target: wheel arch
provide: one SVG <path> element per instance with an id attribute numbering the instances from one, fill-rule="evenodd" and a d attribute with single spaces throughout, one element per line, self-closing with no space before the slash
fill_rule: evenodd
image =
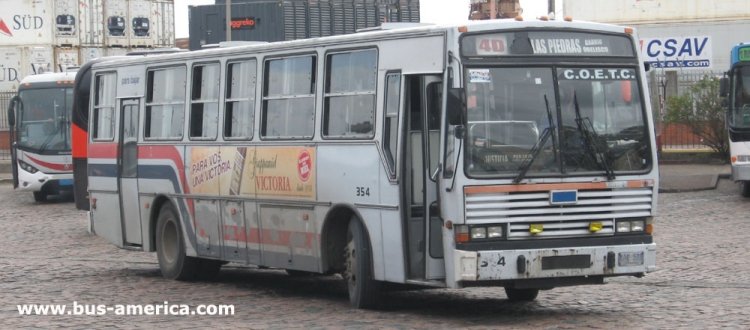
<path id="1" fill-rule="evenodd" d="M 372 248 L 369 229 L 361 214 L 356 207 L 350 204 L 335 204 L 328 211 L 324 219 L 321 234 L 320 244 L 322 273 L 335 273 L 343 270 L 344 264 L 344 249 L 346 245 L 346 238 L 349 222 L 354 218 L 358 219 L 364 228 L 368 245 Z"/>
<path id="2" fill-rule="evenodd" d="M 178 209 L 176 204 L 168 197 L 164 195 L 157 195 L 153 200 L 151 204 L 152 205 L 149 214 L 149 219 L 148 224 L 149 232 L 148 236 L 149 247 L 147 252 L 156 252 L 156 228 L 159 215 L 161 209 L 166 203 L 171 203 L 177 213 L 178 220 L 180 217 L 180 213 Z"/>

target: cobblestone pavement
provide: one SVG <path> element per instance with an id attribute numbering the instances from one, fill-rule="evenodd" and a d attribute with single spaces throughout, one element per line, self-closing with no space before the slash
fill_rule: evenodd
<path id="1" fill-rule="evenodd" d="M 0 328 L 57 326 L 81 328 L 95 327 L 244 328 L 461 328 L 465 327 L 560 328 L 750 328 L 750 304 L 746 303 L 750 292 L 750 218 L 750 200 L 740 197 L 737 186 L 723 179 L 717 190 L 660 195 L 660 215 L 656 226 L 659 270 L 641 279 L 631 278 L 610 279 L 608 285 L 569 287 L 543 291 L 535 302 L 520 304 L 508 303 L 502 288 L 477 288 L 458 290 L 429 290 L 390 292 L 386 298 L 387 307 L 380 311 L 353 310 L 349 307 L 343 282 L 337 277 L 291 277 L 280 271 L 227 265 L 214 282 L 185 283 L 160 278 L 155 254 L 119 250 L 86 231 L 87 221 L 84 213 L 76 211 L 69 201 L 35 204 L 30 193 L 13 193 L 9 185 L 0 185 L 0 224 L 5 232 L 0 239 Z M 172 304 L 235 304 L 235 315 L 230 316 L 18 316 L 16 304 L 71 304 L 75 301 L 81 304 Z"/>

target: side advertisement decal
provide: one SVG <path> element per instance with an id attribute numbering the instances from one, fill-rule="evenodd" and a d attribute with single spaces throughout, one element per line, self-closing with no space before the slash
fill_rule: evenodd
<path id="1" fill-rule="evenodd" d="M 190 188 L 193 193 L 211 195 L 232 195 L 251 196 L 259 198 L 278 197 L 295 197 L 309 199 L 315 199 L 316 195 L 315 186 L 315 149 L 304 147 L 195 147 L 190 150 L 188 166 Z"/>

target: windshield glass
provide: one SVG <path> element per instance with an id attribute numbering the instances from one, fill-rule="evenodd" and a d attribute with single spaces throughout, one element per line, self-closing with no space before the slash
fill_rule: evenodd
<path id="1" fill-rule="evenodd" d="M 733 89 L 733 97 L 731 101 L 731 107 L 728 120 L 730 126 L 736 128 L 750 128 L 750 66 L 743 66 L 734 70 L 733 77 L 734 84 Z"/>
<path id="2" fill-rule="evenodd" d="M 634 68 L 471 68 L 467 70 L 467 149 L 466 172 L 471 177 L 515 176 L 521 171 L 527 176 L 573 175 L 628 172 L 647 169 L 650 163 L 646 122 Z"/>
<path id="3" fill-rule="evenodd" d="M 18 107 L 18 146 L 40 152 L 49 151 L 70 151 L 70 114 L 73 98 L 73 88 L 47 88 L 45 89 L 35 89 L 23 90 L 19 92 L 20 101 Z"/>

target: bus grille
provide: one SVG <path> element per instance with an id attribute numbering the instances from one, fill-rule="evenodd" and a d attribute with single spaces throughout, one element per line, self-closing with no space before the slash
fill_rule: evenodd
<path id="1" fill-rule="evenodd" d="M 504 223 L 508 224 L 507 239 L 525 239 L 575 237 L 607 236 L 615 234 L 615 219 L 647 217 L 651 215 L 653 192 L 651 186 L 642 188 L 628 188 L 585 190 L 578 190 L 577 195 L 578 200 L 575 204 L 555 205 L 550 204 L 550 191 L 515 192 L 505 193 L 478 193 L 465 196 L 465 207 L 467 224 L 483 224 Z M 537 234 L 531 234 L 529 229 L 531 225 L 543 225 L 543 231 Z M 602 226 L 601 230 L 594 232 L 589 230 L 590 222 L 600 222 Z"/>

